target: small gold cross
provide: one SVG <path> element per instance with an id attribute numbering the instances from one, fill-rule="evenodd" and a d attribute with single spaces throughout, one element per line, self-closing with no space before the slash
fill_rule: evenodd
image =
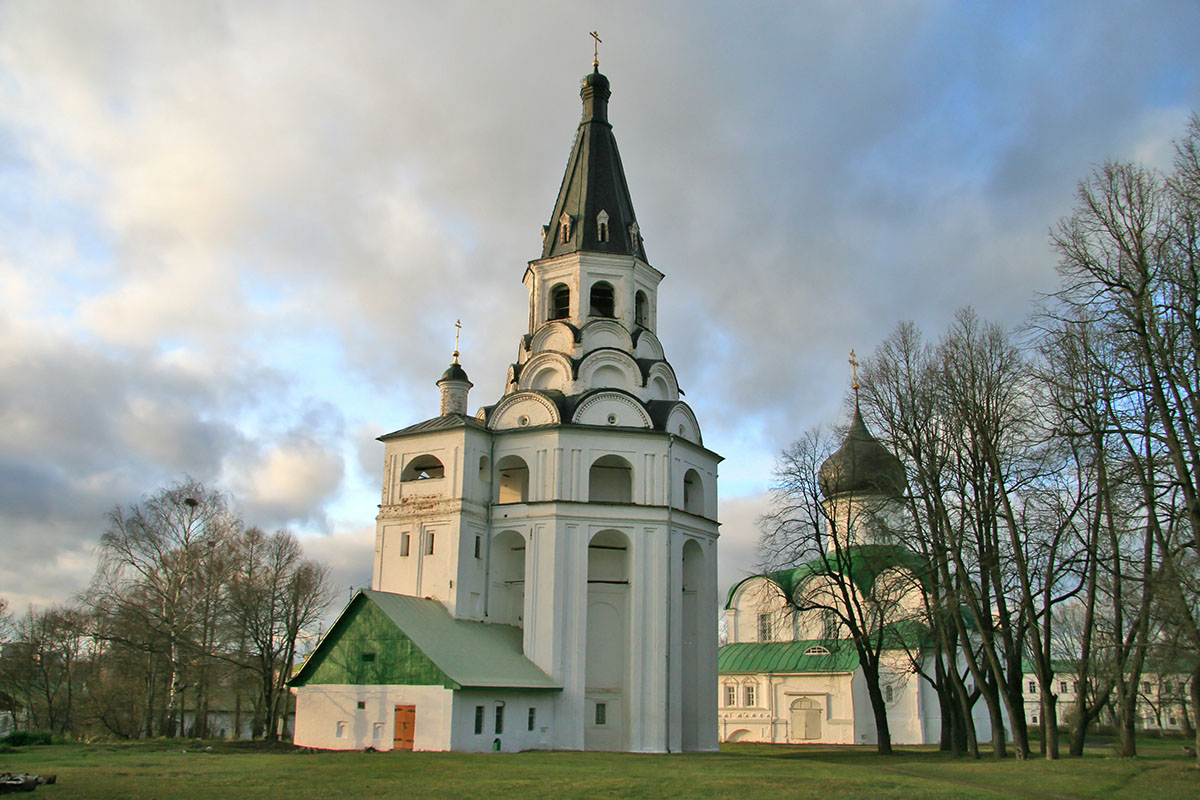
<path id="1" fill-rule="evenodd" d="M 598 35 L 598 31 L 593 31 L 588 34 L 594 39 L 594 58 L 593 65 L 595 69 L 598 69 L 598 44 L 603 42 Z"/>
<path id="2" fill-rule="evenodd" d="M 849 362 L 852 366 L 853 372 L 853 383 L 852 388 L 856 391 L 858 390 L 859 386 L 857 378 L 857 367 L 859 366 L 859 362 L 857 361 L 854 349 L 852 348 L 850 352 L 850 357 Z"/>
<path id="3" fill-rule="evenodd" d="M 454 362 L 452 363 L 459 364 L 459 338 L 461 330 L 461 320 L 456 320 L 456 324 L 455 345 L 453 354 Z"/>

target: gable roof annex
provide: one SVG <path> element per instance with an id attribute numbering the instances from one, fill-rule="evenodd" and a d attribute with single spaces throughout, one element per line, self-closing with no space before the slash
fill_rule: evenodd
<path id="1" fill-rule="evenodd" d="M 561 686 L 525 657 L 522 651 L 522 630 L 512 626 L 456 619 L 436 600 L 365 589 L 356 594 L 289 685 L 302 686 L 312 681 L 322 664 L 342 640 L 352 640 L 351 647 L 373 647 L 385 636 L 396 636 L 411 643 L 410 660 L 420 661 L 424 684 L 442 684 L 450 688 L 512 688 L 542 690 L 561 690 Z M 391 629 L 379 630 L 383 626 L 362 621 L 362 611 L 381 612 Z M 336 682 L 359 682 L 352 678 Z M 398 666 L 382 664 L 381 669 Z M 356 626 L 365 630 L 354 632 Z M 391 680 L 385 682 L 416 682 Z"/>

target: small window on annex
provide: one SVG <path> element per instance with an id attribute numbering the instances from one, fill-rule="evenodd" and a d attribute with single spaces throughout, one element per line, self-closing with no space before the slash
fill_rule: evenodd
<path id="1" fill-rule="evenodd" d="M 498 702 L 495 707 L 494 720 L 494 733 L 499 734 L 503 733 L 504 727 L 504 714 L 505 704 L 502 702 Z"/>
<path id="2" fill-rule="evenodd" d="M 593 285 L 590 292 L 590 312 L 591 316 L 615 317 L 615 301 L 614 290 L 611 284 L 601 281 Z"/>
<path id="3" fill-rule="evenodd" d="M 754 707 L 756 704 L 756 684 L 751 683 L 744 686 L 744 705 L 747 707 Z"/>
<path id="4" fill-rule="evenodd" d="M 565 319 L 570 316 L 570 288 L 564 284 L 558 284 L 551 289 L 550 294 L 550 311 L 548 319 L 552 320 Z"/>
<path id="5" fill-rule="evenodd" d="M 648 327 L 648 301 L 645 291 L 638 290 L 635 296 L 635 325 L 645 328 Z"/>
<path id="6" fill-rule="evenodd" d="M 440 478 L 444 477 L 444 466 L 439 459 L 431 455 L 421 455 L 412 459 L 404 469 L 401 476 L 402 482 Z"/>
<path id="7" fill-rule="evenodd" d="M 474 733 L 478 735 L 483 733 L 485 720 L 485 706 L 481 705 L 477 705 L 475 708 Z"/>
<path id="8" fill-rule="evenodd" d="M 724 705 L 727 707 L 735 707 L 737 700 L 737 687 L 734 685 L 727 685 L 724 687 L 725 691 L 725 701 Z"/>
<path id="9" fill-rule="evenodd" d="M 528 711 L 527 728 L 528 731 L 534 731 L 536 726 L 536 707 L 530 707 Z"/>

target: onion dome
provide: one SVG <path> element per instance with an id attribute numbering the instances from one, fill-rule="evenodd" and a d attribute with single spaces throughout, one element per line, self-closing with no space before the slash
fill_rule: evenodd
<path id="1" fill-rule="evenodd" d="M 451 380 L 462 381 L 469 381 L 467 374 L 460 364 L 456 361 L 449 366 L 442 375 L 438 382 Z"/>
<path id="2" fill-rule="evenodd" d="M 899 459 L 882 445 L 869 431 L 856 404 L 853 420 L 845 440 L 839 449 L 822 464 L 818 474 L 819 484 L 823 495 L 828 498 L 847 493 L 880 494 L 894 497 L 902 494 L 906 486 L 905 470 Z"/>

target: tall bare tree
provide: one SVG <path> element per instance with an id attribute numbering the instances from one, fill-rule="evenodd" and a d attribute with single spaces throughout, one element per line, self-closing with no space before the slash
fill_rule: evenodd
<path id="1" fill-rule="evenodd" d="M 186 666 L 205 650 L 204 612 L 210 592 L 204 581 L 211 570 L 209 562 L 241 528 L 240 522 L 230 509 L 224 495 L 187 478 L 128 508 L 115 507 L 109 514 L 109 524 L 101 539 L 99 568 L 89 591 L 89 600 L 101 615 L 137 621 L 137 635 L 121 639 L 123 645 L 153 649 L 163 657 L 168 670 L 163 717 L 156 727 L 158 733 L 172 735 L 181 732 L 181 700 Z M 126 626 L 104 626 L 104 630 L 114 637 L 130 629 Z"/>
<path id="2" fill-rule="evenodd" d="M 268 535 L 256 528 L 248 528 L 237 538 L 234 549 L 234 566 L 230 579 L 228 598 L 230 621 L 242 651 L 243 664 L 256 675 L 260 694 L 255 728 L 268 738 L 278 738 L 280 720 L 285 711 L 286 685 L 296 654 L 297 641 L 303 631 L 319 621 L 332 598 L 326 567 L 303 557 L 302 548 L 293 534 L 283 530 Z"/>

